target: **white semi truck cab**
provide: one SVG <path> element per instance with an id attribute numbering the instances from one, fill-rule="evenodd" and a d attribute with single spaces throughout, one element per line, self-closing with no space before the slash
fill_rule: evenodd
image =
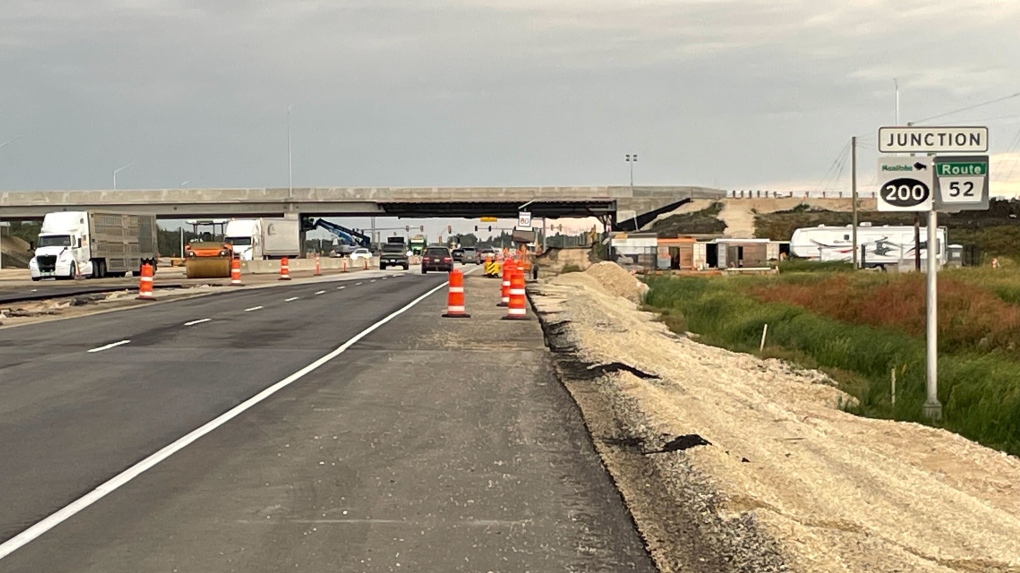
<path id="1" fill-rule="evenodd" d="M 148 263 L 155 268 L 158 260 L 156 217 L 149 215 L 108 214 L 80 211 L 65 211 L 45 214 L 34 257 L 29 262 L 30 275 L 33 280 L 48 278 L 100 277 L 139 272 L 142 264 Z"/>
<path id="2" fill-rule="evenodd" d="M 245 219 L 243 220 L 232 220 L 227 223 L 224 232 L 225 236 L 224 241 L 232 245 L 235 257 L 246 261 L 263 260 L 262 231 L 262 219 Z"/>

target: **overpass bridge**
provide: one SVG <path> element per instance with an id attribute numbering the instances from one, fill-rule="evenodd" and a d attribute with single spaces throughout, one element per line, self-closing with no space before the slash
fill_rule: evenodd
<path id="1" fill-rule="evenodd" d="M 538 186 L 532 187 L 336 187 L 198 189 L 194 188 L 119 190 L 17 191 L 0 193 L 0 220 L 38 219 L 53 211 L 90 210 L 152 214 L 165 219 L 208 217 L 315 216 L 369 216 L 474 218 L 485 216 L 515 218 L 522 204 L 536 217 L 597 217 L 613 222 L 666 211 L 693 199 L 725 198 L 727 191 L 693 186 Z"/>

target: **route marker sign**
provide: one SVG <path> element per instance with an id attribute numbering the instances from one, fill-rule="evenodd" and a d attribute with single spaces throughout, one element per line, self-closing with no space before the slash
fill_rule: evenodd
<path id="1" fill-rule="evenodd" d="M 987 210 L 989 206 L 989 156 L 935 156 L 934 161 L 936 181 L 935 204 L 936 210 L 943 212 L 955 212 L 967 210 Z"/>
<path id="2" fill-rule="evenodd" d="M 880 186 L 877 201 L 879 211 L 902 212 L 913 212 L 930 211 L 933 206 L 934 171 L 933 166 L 933 157 L 927 156 L 918 157 L 879 157 L 878 179 Z"/>
<path id="3" fill-rule="evenodd" d="M 879 127 L 879 151 L 883 153 L 982 153 L 987 152 L 989 147 L 988 130 L 987 126 L 973 127 L 934 127 L 930 126 L 918 127 L 909 126 L 901 127 Z"/>

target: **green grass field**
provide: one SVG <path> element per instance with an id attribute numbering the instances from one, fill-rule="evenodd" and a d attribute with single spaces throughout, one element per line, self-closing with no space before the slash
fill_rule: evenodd
<path id="1" fill-rule="evenodd" d="M 763 325 L 768 324 L 768 341 L 764 355 L 786 359 L 801 366 L 824 370 L 860 402 L 847 410 L 859 415 L 927 423 L 921 413 L 925 396 L 924 275 L 863 272 L 851 273 L 839 268 L 823 272 L 791 272 L 790 267 L 772 276 L 650 278 L 646 305 L 663 313 L 663 321 L 676 331 L 688 330 L 700 334 L 705 342 L 743 352 L 757 353 Z M 990 447 L 1020 456 L 1020 268 L 1013 266 L 992 271 L 988 267 L 945 270 L 939 274 L 939 396 L 944 408 L 944 418 L 939 425 Z M 890 371 L 897 372 L 897 400 L 894 408 L 890 397 Z"/>

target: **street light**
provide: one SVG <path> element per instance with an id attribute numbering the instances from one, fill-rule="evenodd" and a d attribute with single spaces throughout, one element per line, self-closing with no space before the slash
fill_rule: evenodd
<path id="1" fill-rule="evenodd" d="M 292 105 L 289 105 L 287 112 L 287 136 L 288 158 L 288 181 L 289 197 L 292 198 L 293 187 L 292 180 L 292 156 L 291 133 L 291 124 L 290 120 Z"/>
<path id="2" fill-rule="evenodd" d="M 638 158 L 637 154 L 627 154 L 625 157 L 625 161 L 629 164 L 630 168 L 630 185 L 632 188 L 634 184 L 633 177 L 633 171 L 634 167 L 633 164 L 637 162 Z"/>
<path id="3" fill-rule="evenodd" d="M 113 189 L 116 190 L 117 188 L 117 173 L 126 169 L 127 169 L 135 164 L 133 163 L 114 170 L 113 173 Z"/>

